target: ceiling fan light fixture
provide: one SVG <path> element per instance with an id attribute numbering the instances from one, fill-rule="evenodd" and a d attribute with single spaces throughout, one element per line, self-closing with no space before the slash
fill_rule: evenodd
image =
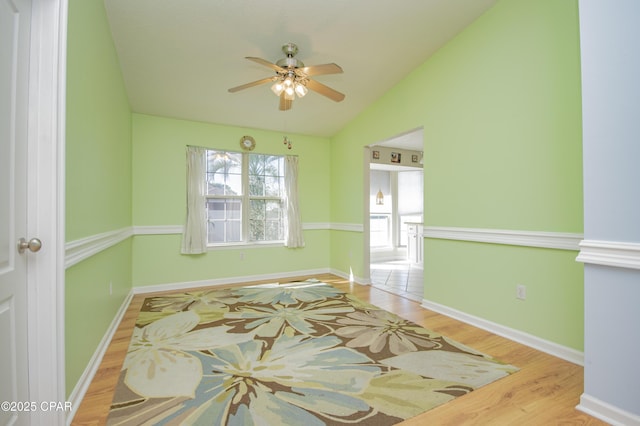
<path id="1" fill-rule="evenodd" d="M 285 89 L 283 83 L 279 80 L 278 79 L 271 87 L 271 89 L 276 96 L 280 96 L 280 95 L 284 90 Z"/>
<path id="2" fill-rule="evenodd" d="M 295 98 L 295 92 L 293 87 L 291 86 L 284 88 L 284 96 L 286 100 L 294 100 Z"/>
<path id="3" fill-rule="evenodd" d="M 281 111 L 289 110 L 296 97 L 302 98 L 311 90 L 336 102 L 343 101 L 345 95 L 325 85 L 310 78 L 317 75 L 321 75 L 343 73 L 342 68 L 334 63 L 330 63 L 312 66 L 305 66 L 303 62 L 294 57 L 298 51 L 298 47 L 293 43 L 288 43 L 281 47 L 286 56 L 275 63 L 256 57 L 245 57 L 250 60 L 273 70 L 277 74 L 228 89 L 228 92 L 233 93 L 252 87 L 271 82 L 271 90 L 280 100 L 279 107 Z"/>
<path id="4" fill-rule="evenodd" d="M 296 82 L 295 90 L 296 94 L 301 98 L 305 96 L 307 94 L 308 90 L 303 84 L 297 83 Z"/>

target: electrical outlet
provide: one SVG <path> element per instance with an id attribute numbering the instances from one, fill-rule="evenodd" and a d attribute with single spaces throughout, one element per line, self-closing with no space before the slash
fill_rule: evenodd
<path id="1" fill-rule="evenodd" d="M 524 285 L 517 285 L 516 290 L 516 298 L 522 300 L 526 300 L 526 286 Z"/>
<path id="2" fill-rule="evenodd" d="M 241 261 L 244 260 L 245 256 L 244 252 L 240 252 L 240 253 L 239 257 Z"/>
<path id="3" fill-rule="evenodd" d="M 109 294 L 112 295 L 113 293 L 112 283 L 110 280 L 109 287 Z"/>

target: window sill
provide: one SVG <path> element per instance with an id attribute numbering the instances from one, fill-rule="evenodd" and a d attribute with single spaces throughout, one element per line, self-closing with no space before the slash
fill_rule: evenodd
<path id="1" fill-rule="evenodd" d="M 266 248 L 269 247 L 284 247 L 284 240 L 280 241 L 258 242 L 241 242 L 235 243 L 213 244 L 209 244 L 206 249 L 209 251 L 240 249 Z"/>

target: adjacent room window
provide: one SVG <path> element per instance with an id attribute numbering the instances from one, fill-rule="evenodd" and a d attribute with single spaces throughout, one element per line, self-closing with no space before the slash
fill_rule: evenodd
<path id="1" fill-rule="evenodd" d="M 407 222 L 414 222 L 419 223 L 423 221 L 423 181 L 424 179 L 423 170 L 417 170 L 413 171 L 401 171 L 397 173 L 397 213 L 399 217 L 399 223 L 400 229 L 398 246 L 407 246 L 408 239 L 407 226 Z"/>
<path id="2" fill-rule="evenodd" d="M 213 150 L 206 150 L 206 184 L 207 240 L 209 245 L 255 242 L 275 242 L 284 240 L 285 210 L 285 173 L 284 156 Z"/>

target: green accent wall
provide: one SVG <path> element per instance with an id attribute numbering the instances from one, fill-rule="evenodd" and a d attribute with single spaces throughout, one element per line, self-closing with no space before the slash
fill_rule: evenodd
<path id="1" fill-rule="evenodd" d="M 303 223 L 328 223 L 330 211 L 329 195 L 330 181 L 330 142 L 327 138 L 290 134 L 286 135 L 293 142 L 291 151 L 283 142 L 283 133 L 277 132 L 181 120 L 138 114 L 133 114 L 133 222 L 135 226 L 166 226 L 183 225 L 186 215 L 186 145 L 193 145 L 241 152 L 239 142 L 242 135 L 250 135 L 257 141 L 254 152 L 281 155 L 297 155 L 299 159 L 299 186 L 300 208 Z M 134 238 L 133 253 L 133 282 L 135 286 L 177 283 L 328 268 L 329 260 L 329 231 L 325 229 L 304 231 L 305 248 L 289 249 L 279 246 L 213 249 L 202 255 L 184 255 L 180 253 L 181 235 L 138 235 Z"/>
<path id="2" fill-rule="evenodd" d="M 362 223 L 362 147 L 421 126 L 424 131 L 424 220 L 426 226 L 436 226 L 578 233 L 583 232 L 580 62 L 577 1 L 536 0 L 502 0 L 379 99 L 332 139 L 332 221 Z M 425 299 L 580 350 L 583 346 L 583 267 L 574 261 L 578 252 L 427 239 L 425 243 Z M 358 246 L 351 232 L 333 231 L 331 247 Z M 344 254 L 331 252 L 332 268 L 344 269 Z M 516 284 L 527 285 L 527 301 L 515 300 Z M 356 275 L 364 276 L 364 265 L 357 265 Z"/>
<path id="3" fill-rule="evenodd" d="M 108 25 L 103 0 L 70 0 L 68 13 L 67 80 L 66 109 L 66 242 L 72 241 L 131 226 L 131 113 L 118 61 Z M 65 278 L 66 378 L 67 393 L 71 392 L 131 288 L 131 241 L 127 240 L 67 269 Z"/>

